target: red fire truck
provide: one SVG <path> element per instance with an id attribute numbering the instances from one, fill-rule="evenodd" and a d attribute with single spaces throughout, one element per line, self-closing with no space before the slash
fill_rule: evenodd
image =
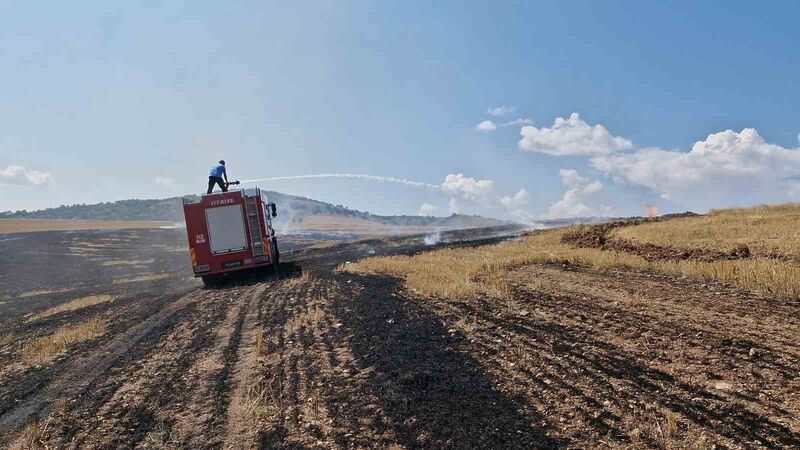
<path id="1" fill-rule="evenodd" d="M 204 284 L 210 286 L 215 284 L 227 273 L 270 266 L 277 268 L 279 256 L 275 232 L 272 226 L 272 220 L 277 214 L 275 204 L 267 201 L 266 193 L 257 188 L 201 195 L 200 200 L 183 198 L 183 206 L 193 271 L 196 277 L 202 277 Z"/>

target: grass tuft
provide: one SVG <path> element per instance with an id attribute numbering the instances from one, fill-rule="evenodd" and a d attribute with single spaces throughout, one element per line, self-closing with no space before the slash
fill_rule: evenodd
<path id="1" fill-rule="evenodd" d="M 49 335 L 37 338 L 23 345 L 20 354 L 22 362 L 29 365 L 45 363 L 58 354 L 68 349 L 71 345 L 102 335 L 105 331 L 106 326 L 104 322 L 98 319 L 90 319 L 86 321 L 75 325 L 62 327 Z"/>
<path id="2" fill-rule="evenodd" d="M 44 318 L 63 312 L 76 310 L 110 301 L 114 298 L 109 295 L 103 294 L 101 295 L 92 295 L 76 299 L 70 301 L 48 309 L 31 317 L 28 322 Z"/>
<path id="3" fill-rule="evenodd" d="M 34 414 L 27 423 L 21 435 L 14 443 L 9 446 L 9 449 L 16 450 L 36 450 L 49 448 L 45 440 L 45 436 L 48 430 L 50 420 L 49 418 L 42 423 Z"/>

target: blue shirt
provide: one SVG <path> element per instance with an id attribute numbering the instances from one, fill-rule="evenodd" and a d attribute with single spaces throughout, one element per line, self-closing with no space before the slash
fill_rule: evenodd
<path id="1" fill-rule="evenodd" d="M 213 166 L 210 171 L 209 176 L 214 177 L 222 178 L 222 175 L 227 173 L 224 165 L 220 164 Z"/>

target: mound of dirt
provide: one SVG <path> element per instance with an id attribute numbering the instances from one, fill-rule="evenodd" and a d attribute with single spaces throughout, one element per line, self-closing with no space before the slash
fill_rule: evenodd
<path id="1" fill-rule="evenodd" d="M 657 219 L 631 218 L 633 219 L 620 220 L 593 225 L 584 225 L 579 227 L 572 231 L 566 232 L 562 237 L 562 243 L 569 244 L 581 248 L 602 248 L 607 244 L 608 238 L 608 234 L 614 229 L 622 227 L 639 225 L 646 222 L 657 221 Z"/>
<path id="2" fill-rule="evenodd" d="M 697 216 L 695 213 L 687 212 L 685 213 L 667 215 L 656 218 L 634 218 L 581 227 L 573 231 L 565 233 L 562 238 L 562 242 L 581 248 L 597 248 L 603 250 L 609 250 L 639 255 L 648 261 L 667 260 L 693 260 L 707 262 L 722 260 L 734 260 L 751 258 L 751 253 L 749 247 L 743 244 L 728 250 L 720 250 L 674 246 L 663 246 L 650 243 L 637 243 L 622 239 L 614 239 L 609 237 L 609 233 L 616 228 L 639 225 L 645 223 Z"/>
<path id="3" fill-rule="evenodd" d="M 601 248 L 605 249 L 630 253 L 638 255 L 649 261 L 664 260 L 693 260 L 707 262 L 722 260 L 733 260 L 750 258 L 751 254 L 748 245 L 741 245 L 727 251 L 722 251 L 709 249 L 669 246 L 660 246 L 649 243 L 635 243 L 630 241 L 619 239 L 614 239 L 609 241 Z"/>

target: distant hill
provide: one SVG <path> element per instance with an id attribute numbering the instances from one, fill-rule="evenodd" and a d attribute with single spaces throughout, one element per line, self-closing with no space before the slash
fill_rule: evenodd
<path id="1" fill-rule="evenodd" d="M 446 229 L 469 228 L 499 225 L 507 223 L 498 220 L 483 217 L 456 214 L 446 217 L 400 215 L 396 216 L 382 216 L 351 209 L 341 205 L 335 205 L 303 197 L 268 191 L 268 198 L 277 205 L 279 214 L 275 225 L 300 224 L 312 216 L 341 217 L 357 219 L 387 226 L 410 227 L 433 227 Z M 39 219 L 166 221 L 179 222 L 183 221 L 181 196 L 163 199 L 135 199 L 93 204 L 84 204 L 66 205 L 34 211 L 0 212 L 0 218 Z"/>

